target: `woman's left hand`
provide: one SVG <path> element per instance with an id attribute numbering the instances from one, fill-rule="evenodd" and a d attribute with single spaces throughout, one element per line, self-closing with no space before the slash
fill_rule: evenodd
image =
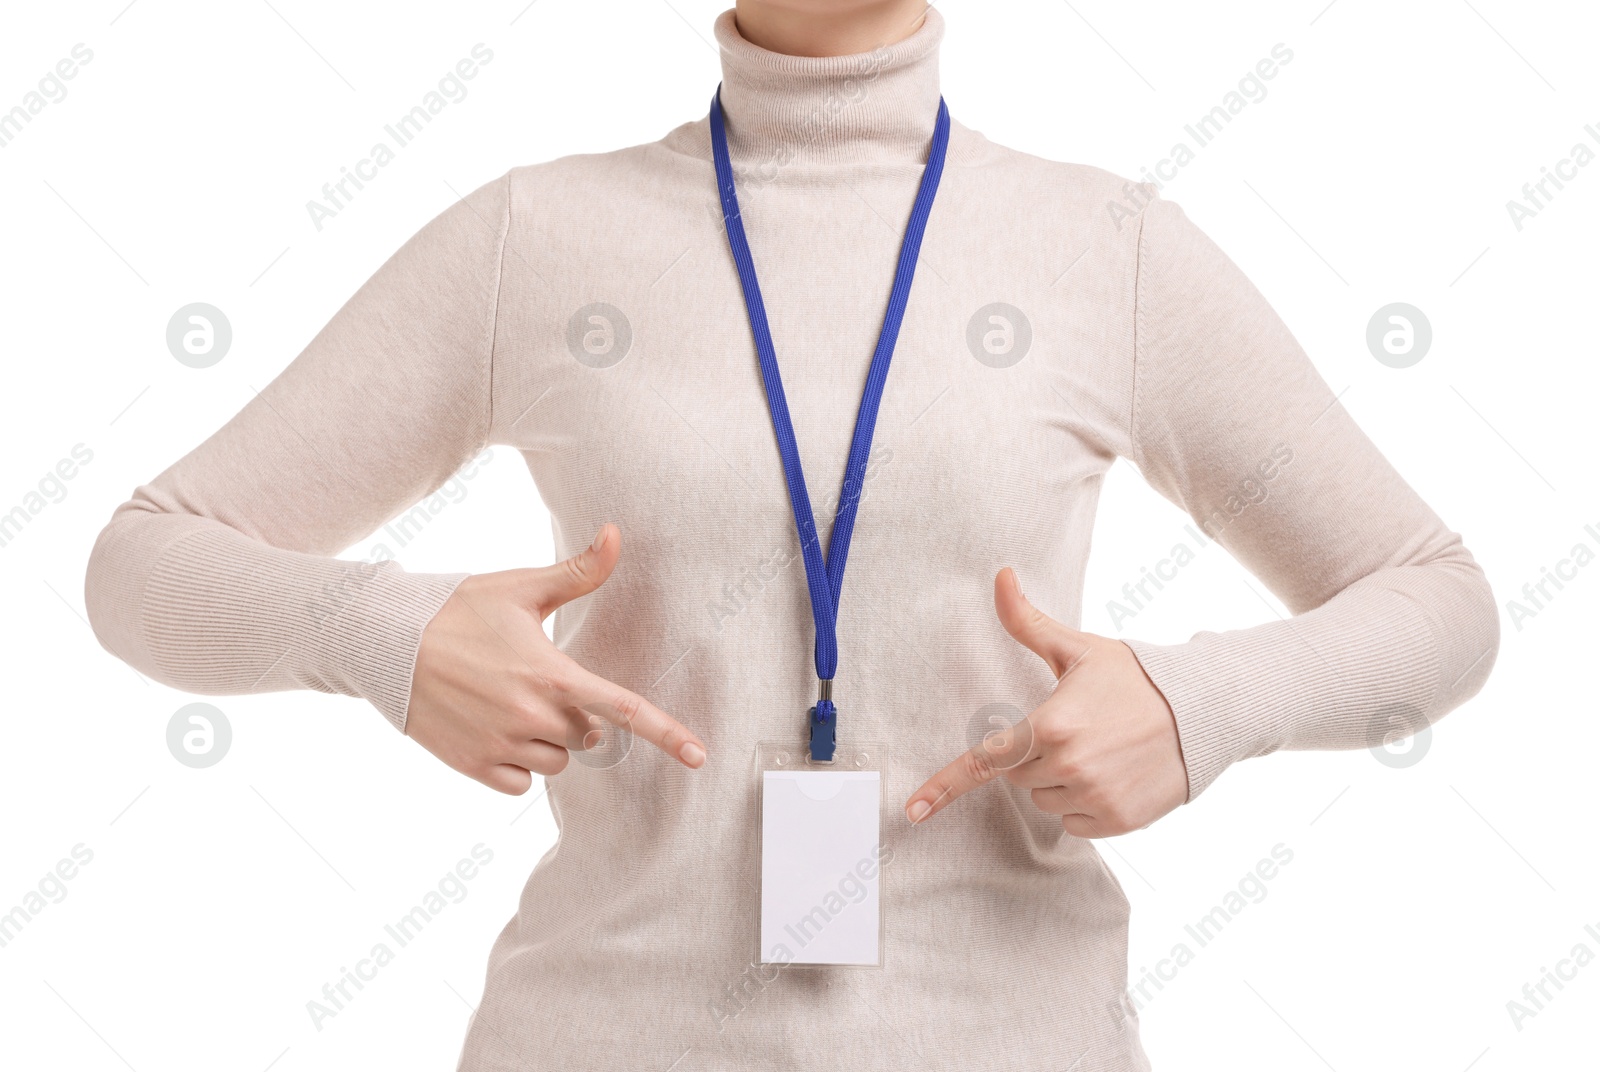
<path id="1" fill-rule="evenodd" d="M 907 802 L 906 813 L 913 824 L 925 821 L 959 797 L 998 776 L 1031 791 L 1035 806 L 1059 817 L 1066 833 L 1087 839 L 1117 835 L 1145 827 L 1185 802 L 1189 788 L 1173 712 L 1127 645 L 1120 641 L 1070 629 L 1034 608 L 1024 595 L 1014 571 L 1008 568 L 995 577 L 995 603 L 999 619 L 1012 636 L 1046 661 L 1059 682 L 1052 695 L 1018 724 L 992 732 L 924 784 Z"/>

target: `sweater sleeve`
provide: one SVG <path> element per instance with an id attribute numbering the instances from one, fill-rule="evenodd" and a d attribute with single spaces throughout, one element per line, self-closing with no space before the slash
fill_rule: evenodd
<path id="1" fill-rule="evenodd" d="M 1151 485 L 1194 518 L 1205 536 L 1220 543 L 1283 601 L 1293 617 L 1229 633 L 1201 632 L 1182 645 L 1129 644 L 1174 711 L 1193 800 L 1232 762 L 1282 749 L 1356 749 L 1419 731 L 1479 691 L 1493 664 L 1499 641 L 1498 613 L 1485 577 L 1469 552 L 1392 467 L 1352 420 L 1264 297 L 1175 204 L 1156 198 L 1142 213 L 1135 301 L 1135 370 L 1130 457 Z"/>
<path id="2" fill-rule="evenodd" d="M 410 574 L 393 562 L 361 562 L 331 558 L 440 485 L 485 445 L 502 247 L 508 224 L 507 176 L 485 185 L 432 220 L 378 269 L 289 366 L 221 429 L 119 507 L 95 543 L 84 591 L 91 624 L 103 647 L 158 681 L 190 692 L 221 694 L 306 688 L 367 698 L 402 732 L 421 632 L 465 574 Z"/>

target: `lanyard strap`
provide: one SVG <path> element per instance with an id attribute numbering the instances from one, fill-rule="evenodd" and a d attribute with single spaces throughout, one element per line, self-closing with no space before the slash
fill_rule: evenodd
<path id="1" fill-rule="evenodd" d="M 930 150 L 902 243 L 892 289 L 860 404 L 837 510 L 825 558 L 806 485 L 757 275 L 740 214 L 728 149 L 719 88 L 711 104 L 710 129 L 716 177 L 729 244 L 739 275 L 802 551 L 815 627 L 815 663 L 819 684 L 819 701 L 810 711 L 812 759 L 831 762 L 835 744 L 836 713 L 830 689 L 837 667 L 837 611 L 848 552 L 862 491 L 879 405 L 910 292 L 923 236 L 942 174 L 948 144 L 950 120 L 946 104 L 940 99 Z"/>

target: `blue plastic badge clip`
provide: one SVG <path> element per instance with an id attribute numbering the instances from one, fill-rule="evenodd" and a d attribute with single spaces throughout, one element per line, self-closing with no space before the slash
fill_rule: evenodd
<path id="1" fill-rule="evenodd" d="M 809 748 L 812 761 L 832 763 L 836 746 L 836 709 L 831 697 L 832 680 L 819 681 L 819 701 L 808 712 L 810 729 Z"/>

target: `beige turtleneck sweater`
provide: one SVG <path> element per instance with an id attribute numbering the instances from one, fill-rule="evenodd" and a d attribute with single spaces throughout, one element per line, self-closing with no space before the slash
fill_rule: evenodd
<path id="1" fill-rule="evenodd" d="M 1006 150 L 957 122 L 885 396 L 840 613 L 840 739 L 888 741 L 883 969 L 756 969 L 754 746 L 761 740 L 801 740 L 814 686 L 807 588 L 745 312 L 718 211 L 704 118 L 648 145 L 514 169 L 440 214 L 390 259 L 261 396 L 117 511 L 96 545 L 87 580 L 88 611 L 103 645 L 150 676 L 201 694 L 310 688 L 365 697 L 402 730 L 418 637 L 459 579 L 331 558 L 424 496 L 490 443 L 520 451 L 554 520 L 559 554 L 578 551 L 607 520 L 625 531 L 623 561 L 602 590 L 557 614 L 556 641 L 591 670 L 650 697 L 709 743 L 710 762 L 691 772 L 643 745 L 610 770 L 574 762 L 548 786 L 560 833 L 490 955 L 484 997 L 465 1044 L 462 1069 L 1021 1069 L 1128 1070 L 1148 1067 L 1125 1003 L 1127 899 L 1095 850 L 999 780 L 914 829 L 898 809 L 922 780 L 971 744 L 974 713 L 995 702 L 1030 710 L 1054 685 L 1048 670 L 996 623 L 989 594 L 996 569 L 1014 564 L 1038 607 L 1075 625 L 1098 491 L 1117 456 L 1194 517 L 1293 609 L 1293 619 L 1135 652 L 1175 710 L 1192 798 L 1234 761 L 1284 748 L 1362 748 L 1406 718 L 1433 720 L 1476 692 L 1493 664 L 1498 616 L 1474 559 L 1360 432 L 1262 296 L 1174 204 L 1134 186 L 1142 211 L 1118 220 L 1106 205 L 1131 202 L 1122 177 Z M 728 128 L 743 208 L 823 536 L 939 99 L 940 16 L 933 10 L 912 37 L 866 57 L 794 58 L 742 41 L 729 12 L 718 21 Z M 988 320 L 992 302 L 1020 309 L 1029 330 Z M 610 348 L 592 303 L 614 306 Z"/>

